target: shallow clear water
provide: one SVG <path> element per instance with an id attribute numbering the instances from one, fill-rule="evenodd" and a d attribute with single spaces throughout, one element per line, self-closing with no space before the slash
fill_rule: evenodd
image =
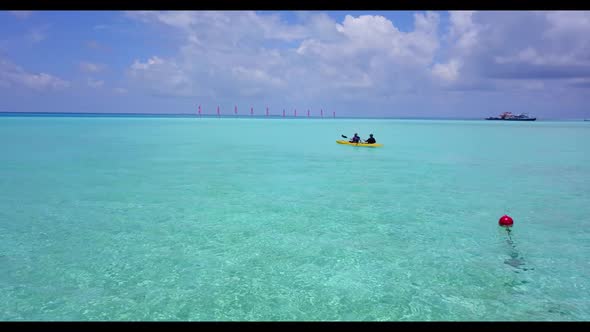
<path id="1" fill-rule="evenodd" d="M 0 320 L 527 320 L 590 320 L 590 144 L 590 123 L 558 122 L 512 123 L 476 121 L 222 119 L 158 118 L 0 118 Z M 350 136 L 356 131 L 364 138 L 372 132 L 384 148 L 370 149 L 335 144 L 342 134 Z M 496 222 L 506 212 L 516 220 L 510 237 Z"/>

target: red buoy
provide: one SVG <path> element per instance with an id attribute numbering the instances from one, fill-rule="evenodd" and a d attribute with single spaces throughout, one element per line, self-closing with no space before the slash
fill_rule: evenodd
<path id="1" fill-rule="evenodd" d="M 510 216 L 506 215 L 503 215 L 499 220 L 499 224 L 500 226 L 509 227 L 513 226 L 513 220 Z"/>

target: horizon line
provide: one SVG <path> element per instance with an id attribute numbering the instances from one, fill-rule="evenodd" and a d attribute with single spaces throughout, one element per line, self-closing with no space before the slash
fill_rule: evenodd
<path id="1" fill-rule="evenodd" d="M 271 114 L 263 114 L 259 115 L 247 114 L 208 114 L 186 113 L 151 113 L 129 112 L 48 112 L 40 111 L 36 112 L 24 111 L 0 111 L 0 116 L 13 115 L 71 115 L 78 115 L 113 116 L 157 116 L 170 117 L 181 116 L 199 118 L 199 117 L 216 118 L 289 118 L 305 119 L 307 118 L 322 119 L 349 118 L 368 119 L 417 119 L 458 120 L 486 120 L 482 117 L 454 117 L 450 116 L 446 117 L 414 116 L 356 116 L 352 115 L 344 116 L 335 116 L 331 115 L 321 116 L 309 116 L 305 115 L 295 116 L 293 114 L 284 116 L 280 114 L 275 115 Z M 587 120 L 587 118 L 545 118 L 542 120 Z"/>

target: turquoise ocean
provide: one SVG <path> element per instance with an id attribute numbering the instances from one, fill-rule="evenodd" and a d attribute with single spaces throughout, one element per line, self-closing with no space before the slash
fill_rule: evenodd
<path id="1" fill-rule="evenodd" d="M 186 320 L 378 321 L 590 321 L 590 123 L 561 121 L 514 122 L 443 120 L 174 118 L 50 117 L 0 117 L 0 321 Z M 365 148 L 335 144 L 342 134 L 350 137 L 357 131 L 363 139 L 372 133 L 383 148 Z M 498 219 L 508 213 L 516 222 L 510 233 L 498 225 Z"/>

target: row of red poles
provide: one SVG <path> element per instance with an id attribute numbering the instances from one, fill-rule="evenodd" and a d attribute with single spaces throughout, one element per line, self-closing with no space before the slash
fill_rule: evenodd
<path id="1" fill-rule="evenodd" d="M 198 112 L 199 118 L 202 114 L 201 109 L 201 105 L 199 105 L 198 108 Z M 235 106 L 234 111 L 234 115 L 238 116 L 238 110 L 237 106 Z M 219 105 L 217 108 L 217 116 L 221 116 L 220 109 Z M 254 115 L 253 107 L 251 107 L 250 110 L 250 116 Z M 266 107 L 266 116 L 269 116 L 269 109 L 270 108 Z M 283 108 L 282 118 L 286 116 L 286 112 Z M 320 110 L 320 117 L 323 118 L 323 110 L 324 109 Z M 295 108 L 294 113 L 294 117 L 297 117 L 297 111 Z M 310 115 L 310 110 L 308 110 L 307 112 L 307 116 L 309 119 Z M 333 118 L 335 118 L 335 110 L 333 113 Z"/>

